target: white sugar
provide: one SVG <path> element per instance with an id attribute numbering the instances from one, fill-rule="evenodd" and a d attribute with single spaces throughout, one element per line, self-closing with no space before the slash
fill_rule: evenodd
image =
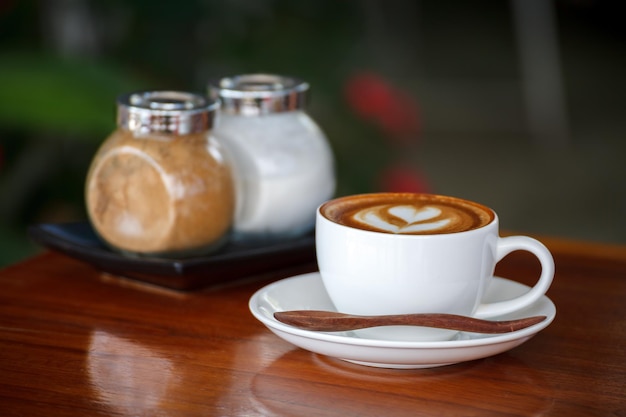
<path id="1" fill-rule="evenodd" d="M 220 115 L 214 133 L 227 149 L 233 167 L 237 192 L 237 205 L 234 228 L 234 234 L 244 236 L 293 235 L 311 229 L 314 223 L 315 211 L 318 205 L 330 198 L 334 192 L 335 182 L 332 153 L 324 135 L 314 122 L 301 110 L 254 117 Z"/>

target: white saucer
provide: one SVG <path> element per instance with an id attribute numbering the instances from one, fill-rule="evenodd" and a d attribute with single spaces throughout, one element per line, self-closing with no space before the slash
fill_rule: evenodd
<path id="1" fill-rule="evenodd" d="M 253 315 L 279 337 L 301 348 L 320 354 L 363 365 L 388 368 L 426 368 L 446 365 L 483 358 L 504 352 L 520 345 L 548 326 L 556 316 L 556 307 L 549 298 L 545 296 L 527 308 L 504 316 L 494 317 L 493 320 L 505 320 L 545 314 L 548 318 L 542 322 L 527 328 L 510 333 L 491 335 L 460 332 L 454 339 L 446 341 L 410 342 L 367 339 L 359 337 L 353 332 L 339 332 L 331 333 L 303 330 L 277 321 L 273 315 L 275 311 L 296 310 L 335 310 L 323 286 L 319 273 L 315 272 L 284 279 L 266 286 L 255 293 L 249 301 L 249 308 Z M 494 277 L 485 297 L 486 302 L 500 301 L 513 298 L 529 290 L 527 286 L 504 278 Z"/>

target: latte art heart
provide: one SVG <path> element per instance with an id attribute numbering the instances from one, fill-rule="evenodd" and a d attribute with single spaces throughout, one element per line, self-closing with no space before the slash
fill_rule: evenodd
<path id="1" fill-rule="evenodd" d="M 430 231 L 435 231 L 443 228 L 451 222 L 451 218 L 441 218 L 442 210 L 438 208 L 427 206 L 419 208 L 407 205 L 397 206 L 381 205 L 379 206 L 369 207 L 356 213 L 354 219 L 376 229 L 394 233 L 410 233 Z"/>
<path id="2" fill-rule="evenodd" d="M 495 218 L 495 214 L 488 208 L 472 202 L 452 197 L 424 194 L 398 193 L 375 193 L 342 197 L 328 202 L 321 206 L 320 213 L 329 220 L 350 227 L 368 231 L 395 234 L 423 235 L 457 233 L 471 230 L 485 226 Z"/>

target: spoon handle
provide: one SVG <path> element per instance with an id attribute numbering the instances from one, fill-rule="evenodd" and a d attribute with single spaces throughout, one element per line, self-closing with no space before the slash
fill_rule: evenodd
<path id="1" fill-rule="evenodd" d="M 461 331 L 493 334 L 517 331 L 541 322 L 546 319 L 546 316 L 536 316 L 513 320 L 501 321 L 493 321 L 478 319 L 470 317 L 450 314 L 404 314 L 398 315 L 364 316 L 352 315 L 327 311 L 307 310 L 295 310 L 291 311 L 274 312 L 274 317 L 279 321 L 303 329 L 315 331 L 325 331 L 329 332 L 355 330 L 364 328 L 396 325 L 428 327 Z"/>

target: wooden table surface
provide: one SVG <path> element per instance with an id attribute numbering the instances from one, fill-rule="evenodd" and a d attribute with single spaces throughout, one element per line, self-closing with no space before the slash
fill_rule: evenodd
<path id="1" fill-rule="evenodd" d="M 396 370 L 365 367 L 325 357 L 292 346 L 271 333 L 249 313 L 247 303 L 253 292 L 272 281 L 316 269 L 313 264 L 190 293 L 176 292 L 103 275 L 86 264 L 57 253 L 45 253 L 0 271 L 0 416 L 114 416 L 118 415 L 175 416 L 192 415 L 215 416 L 474 416 L 626 416 L 626 247 L 551 239 L 543 239 L 555 256 L 557 274 L 548 295 L 557 307 L 557 317 L 549 327 L 516 349 L 485 359 L 432 369 Z M 530 255 L 515 252 L 499 264 L 497 274 L 532 284 L 540 268 Z"/>

